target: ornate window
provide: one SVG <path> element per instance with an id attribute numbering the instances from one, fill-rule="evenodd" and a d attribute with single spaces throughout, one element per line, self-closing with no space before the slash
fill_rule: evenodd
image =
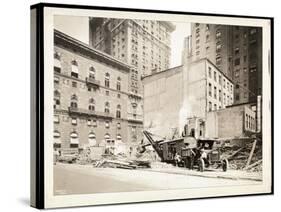
<path id="1" fill-rule="evenodd" d="M 105 87 L 108 87 L 109 89 L 110 85 L 110 75 L 111 74 L 107 73 L 105 75 Z"/>
<path id="2" fill-rule="evenodd" d="M 121 118 L 121 105 L 117 105 L 116 116 L 116 118 Z"/>
<path id="3" fill-rule="evenodd" d="M 78 78 L 79 74 L 78 68 L 78 64 L 76 60 L 73 60 L 71 63 L 71 77 Z"/>
<path id="4" fill-rule="evenodd" d="M 117 88 L 116 88 L 119 92 L 121 89 L 121 78 L 119 76 L 117 79 Z"/>
<path id="5" fill-rule="evenodd" d="M 60 107 L 60 92 L 57 90 L 55 90 L 54 93 L 54 109 L 56 109 Z"/>
<path id="6" fill-rule="evenodd" d="M 105 106 L 104 112 L 106 113 L 110 113 L 110 105 L 108 101 L 107 103 L 106 101 Z"/>
<path id="7" fill-rule="evenodd" d="M 94 79 L 95 79 L 95 76 L 96 72 L 94 67 L 92 65 L 89 69 L 89 78 Z"/>
<path id="8" fill-rule="evenodd" d="M 74 108 L 78 108 L 78 99 L 76 94 L 73 94 L 71 97 L 70 107 Z"/>
<path id="9" fill-rule="evenodd" d="M 89 105 L 88 109 L 92 111 L 95 111 L 95 100 L 92 98 L 90 98 L 89 101 Z"/>

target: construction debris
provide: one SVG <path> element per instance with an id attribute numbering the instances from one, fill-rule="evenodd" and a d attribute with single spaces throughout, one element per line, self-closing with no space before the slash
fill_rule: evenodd
<path id="1" fill-rule="evenodd" d="M 261 141 L 257 142 L 253 141 L 254 142 L 245 142 L 245 144 L 243 147 L 239 146 L 224 147 L 221 149 L 223 157 L 228 159 L 229 161 L 229 167 L 230 169 L 239 170 L 245 170 L 251 172 L 261 172 L 262 170 L 262 143 Z"/>

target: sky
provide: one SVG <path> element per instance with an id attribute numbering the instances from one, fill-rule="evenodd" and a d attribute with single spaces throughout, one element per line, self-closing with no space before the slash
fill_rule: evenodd
<path id="1" fill-rule="evenodd" d="M 55 16 L 54 23 L 54 27 L 58 30 L 63 32 L 83 42 L 88 44 L 89 42 L 89 34 L 88 21 L 88 17 L 76 16 Z M 174 67 L 180 65 L 181 65 L 181 58 L 183 46 L 184 38 L 190 34 L 190 23 L 178 22 L 172 22 L 176 27 L 175 31 L 171 34 L 171 62 L 170 67 Z"/>

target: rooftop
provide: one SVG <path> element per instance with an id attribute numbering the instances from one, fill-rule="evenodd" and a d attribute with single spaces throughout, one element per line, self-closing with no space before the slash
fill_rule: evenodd
<path id="1" fill-rule="evenodd" d="M 91 47 L 87 44 L 80 41 L 60 31 L 55 29 L 54 32 L 54 41 L 55 45 L 59 46 L 63 46 L 63 47 L 68 49 L 72 49 L 85 55 L 92 58 L 94 60 L 101 60 L 115 67 L 117 67 L 121 69 L 129 71 L 129 70 L 133 69 L 133 67 L 124 62 L 119 60 L 115 58 L 110 55 Z"/>

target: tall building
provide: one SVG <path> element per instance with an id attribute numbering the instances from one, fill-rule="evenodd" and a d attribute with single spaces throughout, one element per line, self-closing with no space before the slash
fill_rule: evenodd
<path id="1" fill-rule="evenodd" d="M 213 63 L 229 78 L 232 79 L 235 85 L 234 94 L 234 104 L 256 101 L 257 96 L 261 94 L 262 90 L 262 33 L 261 28 L 240 26 L 219 25 L 196 23 L 191 23 L 191 36 L 186 39 L 184 54 L 188 55 L 185 61 L 193 62 L 204 58 L 208 58 Z"/>
<path id="2" fill-rule="evenodd" d="M 128 146 L 132 146 L 136 145 L 142 135 L 142 120 L 138 117 L 142 117 L 142 111 L 140 107 L 132 107 L 134 100 L 131 96 L 129 90 L 129 72 L 135 69 L 127 64 L 107 54 L 97 50 L 55 29 L 54 34 L 54 141 L 57 146 L 64 149 L 78 149 L 88 145 L 101 145 L 113 147 L 116 145 L 126 144 Z"/>
<path id="3" fill-rule="evenodd" d="M 133 66 L 136 67 L 135 71 L 131 73 L 130 80 L 130 91 L 136 94 L 142 94 L 141 77 L 152 73 L 153 72 L 158 72 L 169 68 L 170 64 L 171 51 L 170 47 L 171 37 L 171 32 L 174 32 L 175 27 L 172 23 L 164 21 L 147 20 L 125 19 L 94 18 L 93 18 L 90 18 L 89 23 L 89 41 L 91 46 Z"/>

